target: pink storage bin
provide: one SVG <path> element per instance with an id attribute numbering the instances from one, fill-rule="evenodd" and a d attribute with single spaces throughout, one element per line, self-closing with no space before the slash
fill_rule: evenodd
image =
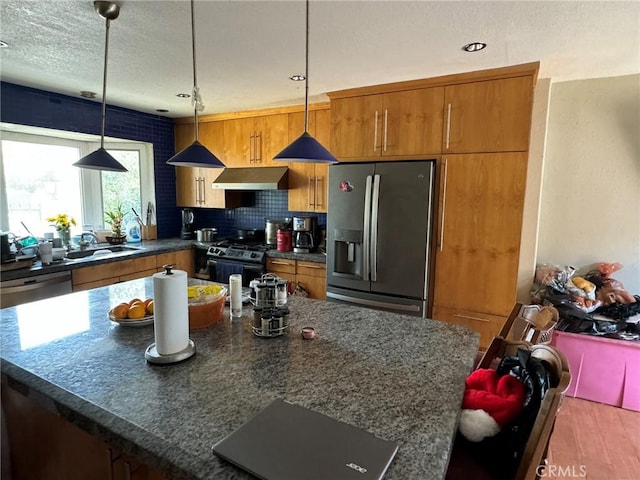
<path id="1" fill-rule="evenodd" d="M 564 353 L 568 361 L 572 377 L 571 384 L 566 394 L 572 397 L 582 398 L 631 410 L 640 411 L 640 342 L 627 341 L 565 332 L 555 331 L 551 343 Z"/>

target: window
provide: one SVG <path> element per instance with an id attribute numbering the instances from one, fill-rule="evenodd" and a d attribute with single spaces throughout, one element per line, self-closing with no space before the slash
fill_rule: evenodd
<path id="1" fill-rule="evenodd" d="M 76 218 L 77 226 L 71 232 L 78 235 L 83 229 L 109 229 L 104 223 L 104 212 L 112 209 L 120 202 L 129 213 L 133 207 L 139 213 L 146 211 L 147 204 L 155 201 L 152 145 L 140 142 L 134 143 L 118 141 L 105 143 L 105 149 L 128 169 L 127 173 L 98 171 L 77 168 L 72 165 L 75 161 L 100 147 L 95 141 L 69 138 L 75 136 L 64 131 L 66 138 L 2 131 L 0 163 L 2 191 L 0 201 L 4 206 L 0 218 L 1 230 L 10 231 L 18 236 L 27 235 L 27 229 L 37 237 L 54 230 L 45 219 L 60 213 L 66 213 Z M 133 220 L 133 213 L 125 218 L 125 222 Z"/>

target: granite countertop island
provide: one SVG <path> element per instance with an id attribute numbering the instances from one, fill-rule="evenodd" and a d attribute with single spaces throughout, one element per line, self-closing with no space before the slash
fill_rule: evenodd
<path id="1" fill-rule="evenodd" d="M 459 326 L 397 314 L 296 297 L 288 299 L 290 327 L 288 335 L 272 338 L 259 338 L 251 332 L 252 306 L 246 305 L 241 322 L 230 322 L 227 308 L 222 320 L 210 327 L 189 332 L 198 352 L 183 363 L 160 366 L 146 363 L 143 352 L 154 340 L 154 324 L 137 328 L 115 324 L 107 319 L 108 308 L 124 300 L 153 297 L 153 277 L 146 278 L 0 310 L 1 368 L 7 379 L 39 398 L 46 398 L 65 419 L 172 478 L 203 479 L 243 479 L 252 477 L 212 455 L 211 446 L 277 398 L 283 398 L 398 443 L 400 448 L 386 475 L 386 479 L 443 479 L 457 426 L 465 379 L 471 369 L 478 345 L 478 335 Z M 312 340 L 301 339 L 300 331 L 303 326 L 314 326 L 317 336 Z"/>

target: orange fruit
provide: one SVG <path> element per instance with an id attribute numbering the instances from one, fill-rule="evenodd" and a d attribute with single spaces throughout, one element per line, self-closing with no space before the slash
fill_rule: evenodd
<path id="1" fill-rule="evenodd" d="M 133 299 L 128 302 L 129 306 L 132 306 L 134 303 L 139 302 L 140 302 L 141 304 L 142 300 L 138 298 L 135 298 Z"/>
<path id="2" fill-rule="evenodd" d="M 153 315 L 154 313 L 154 301 L 152 300 L 150 300 L 148 304 L 146 306 L 146 311 L 147 315 Z"/>
<path id="3" fill-rule="evenodd" d="M 144 305 L 140 303 L 141 304 L 135 304 L 129 308 L 128 315 L 127 315 L 129 319 L 139 319 L 144 317 L 146 313 L 144 306 Z"/>
<path id="4" fill-rule="evenodd" d="M 120 303 L 120 304 L 114 307 L 111 312 L 113 317 L 117 319 L 126 319 L 128 314 L 129 309 L 129 305 L 126 303 Z"/>
<path id="5" fill-rule="evenodd" d="M 152 298 L 148 298 L 143 301 L 143 302 L 145 306 L 146 309 L 146 307 L 149 303 L 153 301 L 153 299 Z"/>

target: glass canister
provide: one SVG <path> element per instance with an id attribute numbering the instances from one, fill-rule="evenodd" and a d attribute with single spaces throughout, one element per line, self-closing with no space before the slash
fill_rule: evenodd
<path id="1" fill-rule="evenodd" d="M 252 321 L 252 331 L 256 336 L 265 337 L 274 337 L 283 335 L 287 333 L 289 325 L 288 317 L 289 311 L 285 305 L 284 307 L 276 307 L 254 308 L 254 317 Z"/>

